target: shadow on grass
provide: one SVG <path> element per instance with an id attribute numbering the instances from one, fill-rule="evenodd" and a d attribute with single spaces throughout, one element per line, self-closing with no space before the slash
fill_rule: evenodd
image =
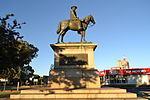
<path id="1" fill-rule="evenodd" d="M 11 92 L 3 91 L 1 92 L 0 93 L 0 98 L 10 98 L 10 95 L 13 94 L 19 94 L 21 92 L 19 91 L 13 91 Z"/>
<path id="2" fill-rule="evenodd" d="M 109 85 L 105 86 L 102 87 L 107 87 L 109 87 L 107 86 L 112 87 L 118 88 L 127 89 L 127 91 L 132 93 L 136 93 L 138 97 L 141 97 L 149 99 L 148 97 L 150 97 L 150 85 L 139 85 L 141 86 L 133 85 Z"/>

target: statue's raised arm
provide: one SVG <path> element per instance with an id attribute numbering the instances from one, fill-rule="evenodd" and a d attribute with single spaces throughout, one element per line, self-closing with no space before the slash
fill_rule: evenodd
<path id="1" fill-rule="evenodd" d="M 63 42 L 63 38 L 67 31 L 70 30 L 77 31 L 81 36 L 81 42 L 86 42 L 85 37 L 85 32 L 87 28 L 89 23 L 92 22 L 94 24 L 95 24 L 94 17 L 91 15 L 84 17 L 86 18 L 80 19 L 78 18 L 76 12 L 74 11 L 78 8 L 76 6 L 72 6 L 70 10 L 70 20 L 66 20 L 62 21 L 58 24 L 58 31 L 57 29 L 58 38 L 57 43 L 60 43 L 60 36 L 62 36 L 61 38 L 61 42 Z"/>

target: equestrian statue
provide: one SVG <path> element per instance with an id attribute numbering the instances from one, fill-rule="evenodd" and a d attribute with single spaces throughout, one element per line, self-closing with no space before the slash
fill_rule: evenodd
<path id="1" fill-rule="evenodd" d="M 79 32 L 77 33 L 81 35 L 81 42 L 86 42 L 85 37 L 85 32 L 87 28 L 89 23 L 92 22 L 94 24 L 95 24 L 94 17 L 91 15 L 84 17 L 86 18 L 80 19 L 78 18 L 75 11 L 77 8 L 76 6 L 72 6 L 70 12 L 70 20 L 66 20 L 62 21 L 58 24 L 58 31 L 57 29 L 58 38 L 57 43 L 60 43 L 60 38 L 61 36 L 61 41 L 63 44 L 63 40 L 64 36 L 68 30 L 71 30 Z"/>

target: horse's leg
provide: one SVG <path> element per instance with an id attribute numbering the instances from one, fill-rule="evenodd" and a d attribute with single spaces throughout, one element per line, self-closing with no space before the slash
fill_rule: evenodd
<path id="1" fill-rule="evenodd" d="M 86 42 L 85 37 L 85 31 L 82 31 L 82 38 L 84 42 Z"/>
<path id="2" fill-rule="evenodd" d="M 85 39 L 85 31 L 81 31 L 80 34 L 81 32 L 81 42 L 87 42 Z"/>
<path id="3" fill-rule="evenodd" d="M 66 34 L 66 31 L 65 31 L 62 33 L 61 42 L 64 43 L 63 39 L 65 34 Z"/>
<path id="4" fill-rule="evenodd" d="M 88 42 L 85 40 L 85 31 L 83 31 L 82 34 L 83 34 L 83 38 L 84 42 Z"/>
<path id="5" fill-rule="evenodd" d="M 68 26 L 67 25 L 63 27 L 61 33 L 62 33 L 61 42 L 64 43 L 63 39 L 64 37 L 64 36 L 68 30 L 67 28 Z"/>
<path id="6" fill-rule="evenodd" d="M 61 37 L 61 43 L 63 40 L 63 36 L 62 36 L 65 32 L 65 30 L 63 28 L 58 34 L 58 38 L 57 43 L 60 43 L 60 35 Z"/>
<path id="7" fill-rule="evenodd" d="M 81 37 L 80 43 L 81 42 L 83 42 L 83 31 L 77 31 L 80 33 Z"/>
<path id="8" fill-rule="evenodd" d="M 57 43 L 60 43 L 60 40 L 59 42 L 61 34 L 60 32 L 58 35 Z"/>

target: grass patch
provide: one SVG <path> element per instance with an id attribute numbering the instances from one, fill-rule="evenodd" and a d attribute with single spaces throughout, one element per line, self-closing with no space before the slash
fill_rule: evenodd
<path id="1" fill-rule="evenodd" d="M 6 91 L 2 91 L 1 93 L 0 91 L 0 98 L 9 98 L 11 94 L 17 94 L 21 92 L 19 91 L 8 91 L 10 92 Z"/>

